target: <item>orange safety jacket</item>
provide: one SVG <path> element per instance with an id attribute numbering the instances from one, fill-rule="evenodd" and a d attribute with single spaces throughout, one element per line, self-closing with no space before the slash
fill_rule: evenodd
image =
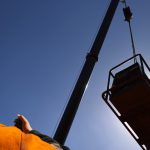
<path id="1" fill-rule="evenodd" d="M 37 136 L 33 134 L 27 133 L 27 134 L 21 131 L 21 130 L 14 126 L 6 126 L 2 124 L 0 124 L 0 150 L 57 150 L 57 148 L 52 144 L 47 143 L 43 141 Z"/>

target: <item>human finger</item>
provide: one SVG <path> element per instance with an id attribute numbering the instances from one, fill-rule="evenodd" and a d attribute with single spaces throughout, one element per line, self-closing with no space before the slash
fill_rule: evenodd
<path id="1" fill-rule="evenodd" d="M 18 118 L 24 123 L 27 123 L 28 121 L 25 116 L 18 114 Z"/>

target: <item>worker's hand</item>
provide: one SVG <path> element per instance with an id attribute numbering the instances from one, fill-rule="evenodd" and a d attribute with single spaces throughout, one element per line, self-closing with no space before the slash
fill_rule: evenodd
<path id="1" fill-rule="evenodd" d="M 30 132 L 32 129 L 32 128 L 28 120 L 22 115 L 18 115 L 18 119 L 21 120 L 22 124 L 22 131 L 26 133 Z"/>

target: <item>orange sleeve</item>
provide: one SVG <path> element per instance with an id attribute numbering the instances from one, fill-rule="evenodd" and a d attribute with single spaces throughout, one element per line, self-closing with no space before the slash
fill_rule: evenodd
<path id="1" fill-rule="evenodd" d="M 16 127 L 14 126 L 6 126 L 2 124 L 0 124 L 0 150 L 32 150 L 57 150 L 57 148 L 53 145 L 45 142 L 41 140 L 38 136 L 31 134 L 26 134 Z"/>
<path id="2" fill-rule="evenodd" d="M 7 125 L 1 124 L 0 123 L 0 127 L 5 127 Z"/>
<path id="3" fill-rule="evenodd" d="M 22 146 L 24 149 L 25 150 L 38 150 L 36 149 L 45 150 L 57 150 L 57 148 L 52 144 L 50 144 L 41 140 L 38 136 L 31 134 L 23 134 L 22 139 Z"/>
<path id="4" fill-rule="evenodd" d="M 20 150 L 21 133 L 21 131 L 15 127 L 11 126 L 7 126 L 0 124 L 0 149 L 3 150 L 11 150 L 9 149 L 14 150 Z"/>

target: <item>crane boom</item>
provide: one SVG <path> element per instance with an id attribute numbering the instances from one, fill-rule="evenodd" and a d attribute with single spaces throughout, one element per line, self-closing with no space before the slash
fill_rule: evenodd
<path id="1" fill-rule="evenodd" d="M 61 119 L 55 134 L 54 137 L 54 139 L 58 141 L 59 143 L 63 145 L 64 144 L 70 129 L 75 116 L 79 106 L 81 100 L 85 90 L 87 84 L 91 75 L 96 62 L 98 61 L 98 56 L 104 41 L 108 30 L 109 28 L 115 12 L 119 2 L 119 0 L 111 0 L 110 4 L 108 8 L 105 16 L 99 30 L 92 47 L 90 51 L 86 57 L 86 60 L 84 65 L 82 69 L 76 84 L 68 103 L 65 110 L 63 115 Z"/>

